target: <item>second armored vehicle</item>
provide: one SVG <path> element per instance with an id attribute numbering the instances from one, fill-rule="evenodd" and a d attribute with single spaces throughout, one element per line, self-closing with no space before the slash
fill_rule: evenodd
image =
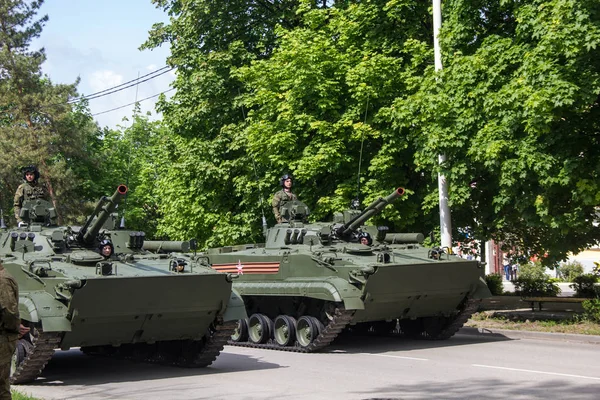
<path id="1" fill-rule="evenodd" d="M 64 349 L 79 347 L 86 353 L 118 356 L 146 362 L 152 362 L 185 367 L 201 367 L 209 365 L 217 356 L 235 328 L 235 321 L 246 316 L 242 301 L 232 288 L 232 277 L 201 265 L 194 257 L 182 253 L 189 249 L 189 242 L 146 242 L 142 232 L 116 229 L 115 209 L 128 190 L 121 184 L 111 198 L 102 198 L 83 227 L 56 226 L 56 213 L 51 204 L 44 200 L 26 201 L 21 210 L 21 218 L 26 222 L 17 228 L 0 230 L 0 256 L 5 267 L 17 280 L 19 288 L 19 310 L 22 324 L 31 331 L 20 339 L 11 364 L 11 383 L 23 383 L 34 380 L 41 372 L 57 348 Z M 154 249 L 155 253 L 147 251 L 144 247 Z"/>
<path id="2" fill-rule="evenodd" d="M 439 248 L 430 249 L 422 246 L 423 234 L 390 233 L 385 227 L 365 225 L 366 221 L 404 193 L 400 187 L 387 197 L 378 199 L 363 211 L 349 210 L 336 215 L 333 222 L 306 223 L 308 208 L 300 201 L 291 201 L 282 208 L 282 215 L 288 222 L 278 224 L 268 230 L 266 244 L 262 246 L 248 245 L 211 249 L 207 253 L 204 263 L 216 270 L 240 275 L 234 282 L 234 287 L 243 297 L 249 318 L 240 321 L 231 343 L 247 346 L 293 351 L 311 352 L 327 346 L 345 327 L 356 331 L 390 333 L 400 331 L 407 336 L 443 339 L 451 337 L 476 309 L 481 298 L 491 295 L 484 280 L 484 271 L 479 261 L 470 261 L 451 255 Z"/>

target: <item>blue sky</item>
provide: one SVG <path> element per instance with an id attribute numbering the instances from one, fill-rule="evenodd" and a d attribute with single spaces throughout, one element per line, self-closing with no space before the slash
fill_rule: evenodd
<path id="1" fill-rule="evenodd" d="M 154 6 L 149 0 L 46 0 L 38 15 L 48 15 L 49 19 L 44 28 L 40 38 L 31 43 L 33 48 L 45 47 L 47 58 L 42 70 L 56 83 L 73 83 L 79 76 L 81 80 L 78 89 L 81 94 L 91 94 L 126 82 L 165 66 L 169 52 L 168 45 L 154 50 L 139 51 L 138 47 L 146 40 L 153 23 L 168 21 L 168 15 Z M 134 102 L 136 98 L 136 86 L 114 94 L 91 100 L 89 104 L 93 114 Z M 169 89 L 174 76 L 172 71 L 138 85 L 137 99 L 142 99 Z M 100 126 L 116 127 L 117 125 L 128 126 L 131 122 L 122 122 L 123 118 L 132 116 L 133 105 L 125 108 L 94 117 Z M 140 103 L 143 112 L 152 111 L 153 117 L 157 118 L 154 108 L 155 98 Z"/>

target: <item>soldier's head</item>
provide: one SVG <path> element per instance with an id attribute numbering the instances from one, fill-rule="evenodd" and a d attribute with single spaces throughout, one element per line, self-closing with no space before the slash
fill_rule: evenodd
<path id="1" fill-rule="evenodd" d="M 112 243 L 109 239 L 105 239 L 100 242 L 99 248 L 101 255 L 105 257 L 105 258 L 109 258 L 113 253 L 114 252 L 114 248 Z"/>
<path id="2" fill-rule="evenodd" d="M 35 165 L 30 165 L 22 168 L 23 178 L 25 181 L 30 183 L 35 182 L 39 179 L 40 175 Z"/>
<path id="3" fill-rule="evenodd" d="M 284 174 L 280 179 L 280 186 L 284 188 L 285 189 L 291 189 L 291 188 L 293 184 L 293 176 L 290 174 Z"/>
<path id="4" fill-rule="evenodd" d="M 370 246 L 372 243 L 372 238 L 370 234 L 366 232 L 363 232 L 358 235 L 359 241 L 361 244 Z"/>

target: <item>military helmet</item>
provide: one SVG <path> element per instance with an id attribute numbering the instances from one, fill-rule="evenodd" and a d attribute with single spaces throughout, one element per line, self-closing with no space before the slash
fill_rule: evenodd
<path id="1" fill-rule="evenodd" d="M 359 242 L 360 242 L 362 238 L 366 238 L 367 240 L 367 244 L 370 246 L 372 243 L 372 239 L 371 235 L 367 232 L 362 232 L 358 235 L 358 238 Z"/>
<path id="2" fill-rule="evenodd" d="M 29 173 L 33 173 L 34 175 L 34 181 L 36 181 L 39 179 L 40 175 L 40 174 L 36 166 L 32 164 L 32 165 L 27 166 L 22 168 L 21 170 L 23 174 L 23 179 L 26 180 L 26 174 Z"/>
<path id="3" fill-rule="evenodd" d="M 114 252 L 114 247 L 112 243 L 109 239 L 104 239 L 102 240 L 101 240 L 98 247 L 100 252 L 101 253 L 102 253 L 102 249 L 106 246 L 110 246 L 111 250 L 111 256 Z"/>
<path id="4" fill-rule="evenodd" d="M 284 183 L 287 179 L 291 179 L 293 183 L 294 177 L 290 174 L 284 174 L 280 179 L 280 186 L 284 187 Z"/>

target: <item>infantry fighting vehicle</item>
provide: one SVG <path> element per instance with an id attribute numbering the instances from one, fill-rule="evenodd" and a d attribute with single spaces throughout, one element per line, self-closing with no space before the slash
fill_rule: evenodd
<path id="1" fill-rule="evenodd" d="M 212 249 L 207 251 L 204 263 L 218 271 L 239 274 L 233 285 L 243 297 L 249 318 L 240 320 L 230 343 L 253 347 L 306 352 L 318 350 L 329 345 L 345 327 L 354 332 L 401 333 L 407 336 L 446 340 L 456 332 L 476 309 L 481 298 L 491 295 L 484 280 L 484 270 L 479 262 L 460 259 L 439 248 L 422 247 L 423 234 L 391 233 L 385 228 L 364 224 L 405 192 L 401 187 L 383 199 L 379 198 L 363 211 L 351 210 L 336 214 L 333 222 L 307 223 L 308 207 L 300 201 L 289 202 L 282 209 L 282 215 L 288 222 L 278 224 L 268 230 L 264 246 L 247 245 Z M 359 243 L 360 237 L 367 237 L 366 244 Z"/>
<path id="2" fill-rule="evenodd" d="M 184 254 L 190 247 L 189 242 L 161 242 L 145 241 L 144 233 L 117 229 L 115 209 L 128 190 L 121 184 L 111 198 L 101 198 L 91 215 L 82 227 L 56 226 L 56 211 L 47 200 L 25 201 L 20 214 L 24 222 L 20 227 L 0 230 L 0 256 L 5 267 L 17 280 L 19 288 L 19 309 L 22 325 L 30 328 L 30 332 L 20 339 L 11 364 L 11 383 L 22 383 L 35 380 L 58 347 L 64 350 L 77 346 L 87 354 L 101 354 L 184 367 L 205 367 L 215 359 L 234 330 L 237 320 L 246 316 L 242 300 L 232 289 L 232 277 L 201 265 L 191 254 Z M 113 251 L 103 255 L 99 253 L 99 244 L 111 246 Z"/>

